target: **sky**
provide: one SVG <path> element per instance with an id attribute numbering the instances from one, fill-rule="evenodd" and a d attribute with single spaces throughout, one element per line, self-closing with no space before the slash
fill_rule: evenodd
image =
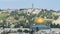
<path id="1" fill-rule="evenodd" d="M 0 0 L 0 8 L 5 9 L 5 8 L 16 9 L 27 8 L 31 8 L 32 6 L 32 2 L 34 4 L 34 8 L 45 9 L 51 9 L 56 10 L 60 10 L 60 3 L 59 5 L 60 1 L 60 0 Z"/>

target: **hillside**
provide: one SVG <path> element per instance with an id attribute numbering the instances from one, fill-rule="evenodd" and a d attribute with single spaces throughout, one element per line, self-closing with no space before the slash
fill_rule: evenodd
<path id="1" fill-rule="evenodd" d="M 9 12 L 9 10 L 8 10 L 8 13 L 7 10 L 3 12 L 1 11 L 0 13 L 0 21 L 1 23 L 0 24 L 4 24 L 5 23 L 6 26 L 11 25 L 11 24 L 14 24 L 16 28 L 17 26 L 23 25 L 23 26 L 27 26 L 28 25 L 28 26 L 33 24 L 39 24 L 34 21 L 36 17 L 38 18 L 39 17 L 39 18 L 43 18 L 45 20 L 44 23 L 41 24 L 51 24 L 53 21 L 56 21 L 56 22 L 54 22 L 55 24 L 59 24 L 59 23 L 57 23 L 59 21 L 60 12 L 59 11 L 54 11 L 54 10 L 47 10 L 47 9 L 38 9 L 38 8 L 34 8 L 33 10 L 32 8 L 28 8 L 28 9 L 19 9 L 19 10 L 17 9 L 17 10 L 13 10 Z M 40 19 L 37 20 L 40 22 Z M 40 25 L 41 23 L 39 23 Z M 2 21 L 2 22 L 1 21 Z M 2 26 L 2 25 L 1 25 Z"/>

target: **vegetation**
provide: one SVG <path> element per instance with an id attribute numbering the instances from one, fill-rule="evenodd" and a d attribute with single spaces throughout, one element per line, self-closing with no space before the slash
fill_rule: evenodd
<path id="1" fill-rule="evenodd" d="M 60 25 L 58 24 L 54 24 L 56 23 L 50 25 L 52 29 L 53 28 L 60 28 Z"/>
<path id="2" fill-rule="evenodd" d="M 30 32 L 28 30 L 24 30 L 25 34 L 26 33 Z"/>
<path id="3" fill-rule="evenodd" d="M 22 30 L 20 29 L 18 30 L 16 31 L 18 32 L 22 32 Z"/>
<path id="4" fill-rule="evenodd" d="M 25 14 L 22 8 L 21 10 L 17 10 L 10 12 L 12 13 L 6 12 L 4 12 L 0 13 L 0 24 L 1 22 L 0 26 L 3 27 L 10 27 L 11 23 L 12 24 L 16 25 L 13 27 L 17 28 L 21 26 L 28 28 L 29 28 L 30 25 L 35 24 L 36 24 L 34 21 L 35 17 L 40 17 L 44 19 L 52 19 L 57 20 L 59 16 L 59 15 L 52 14 L 56 12 L 57 14 L 58 12 L 57 10 L 57 12 L 53 10 L 42 9 L 38 14 L 35 14 L 29 13 L 30 15 L 27 14 L 27 11 Z M 50 23 L 52 23 L 52 21 L 46 20 L 47 21 L 43 23 L 46 24 L 51 24 L 52 27 L 54 26 Z M 56 25 L 56 28 L 58 26 L 59 28 L 59 25 Z M 38 20 L 39 22 L 39 19 Z M 40 19 L 40 21 L 41 21 L 41 20 Z M 1 24 L 2 24 L 2 25 L 1 26 Z M 55 27 L 55 24 L 54 25 Z"/>
<path id="5" fill-rule="evenodd" d="M 9 33 L 4 31 L 0 34 L 9 34 Z"/>
<path id="6" fill-rule="evenodd" d="M 7 13 L 3 13 L 1 14 L 0 15 L 0 21 L 2 19 L 6 19 L 7 16 L 8 18 L 9 14 Z"/>

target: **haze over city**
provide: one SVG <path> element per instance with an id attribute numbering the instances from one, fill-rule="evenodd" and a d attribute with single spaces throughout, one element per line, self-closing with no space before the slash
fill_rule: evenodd
<path id="1" fill-rule="evenodd" d="M 59 3 L 60 0 L 0 0 L 0 8 L 4 9 L 7 8 L 15 9 L 26 8 L 31 8 L 33 2 L 34 5 L 34 8 L 47 9 L 60 10 L 60 4 L 59 6 L 60 1 Z"/>

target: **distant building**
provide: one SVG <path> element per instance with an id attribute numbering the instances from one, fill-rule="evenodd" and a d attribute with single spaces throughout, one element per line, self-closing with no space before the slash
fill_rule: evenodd
<path id="1" fill-rule="evenodd" d="M 51 28 L 50 25 L 47 25 L 42 24 L 38 25 L 32 25 L 31 24 L 30 29 L 35 30 L 39 29 L 38 30 L 50 29 Z"/>

